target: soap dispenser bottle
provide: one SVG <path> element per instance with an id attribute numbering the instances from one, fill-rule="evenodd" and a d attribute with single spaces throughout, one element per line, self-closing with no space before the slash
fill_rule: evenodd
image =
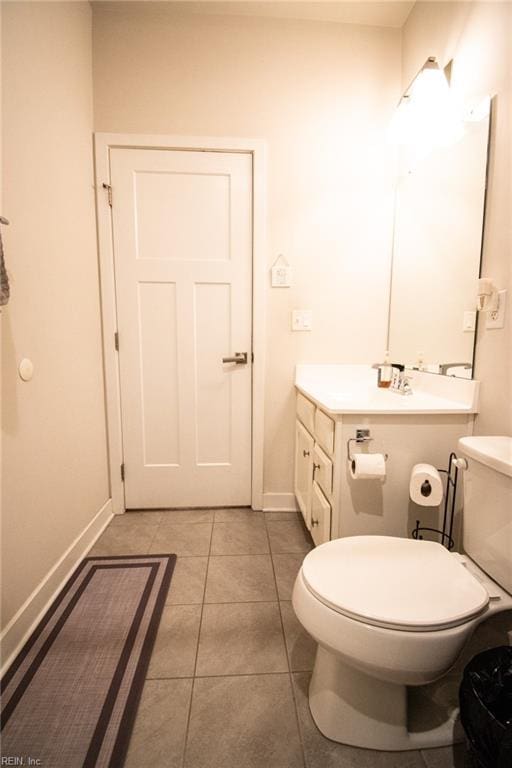
<path id="1" fill-rule="evenodd" d="M 392 367 L 390 363 L 389 351 L 386 351 L 385 354 L 384 361 L 378 368 L 378 381 L 377 383 L 379 388 L 389 388 L 391 384 L 392 376 Z"/>

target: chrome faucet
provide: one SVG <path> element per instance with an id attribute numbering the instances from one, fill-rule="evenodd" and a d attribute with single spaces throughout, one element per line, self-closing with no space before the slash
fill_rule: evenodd
<path id="1" fill-rule="evenodd" d="M 439 365 L 439 372 L 444 375 L 447 375 L 447 371 L 451 368 L 460 367 L 466 370 L 472 369 L 472 364 L 467 362 L 453 362 L 451 363 L 445 363 Z"/>

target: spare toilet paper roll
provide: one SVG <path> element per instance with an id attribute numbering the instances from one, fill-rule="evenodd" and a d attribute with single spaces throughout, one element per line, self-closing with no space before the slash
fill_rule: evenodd
<path id="1" fill-rule="evenodd" d="M 350 465 L 350 471 L 352 478 L 356 480 L 361 479 L 376 479 L 384 481 L 386 474 L 386 466 L 383 454 L 375 453 L 367 454 L 363 453 L 359 453 L 354 455 Z"/>
<path id="2" fill-rule="evenodd" d="M 411 473 L 409 491 L 411 500 L 417 504 L 423 506 L 437 506 L 442 502 L 443 496 L 443 485 L 438 470 L 432 465 L 423 463 L 414 466 Z"/>

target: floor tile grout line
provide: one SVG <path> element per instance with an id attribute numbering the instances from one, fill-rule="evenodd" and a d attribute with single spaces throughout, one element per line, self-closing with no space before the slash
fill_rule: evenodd
<path id="1" fill-rule="evenodd" d="M 116 518 L 122 518 L 122 515 L 115 515 L 112 521 L 115 527 L 132 526 L 139 525 L 154 526 L 158 527 L 167 524 L 191 525 L 204 524 L 213 524 L 213 519 L 191 520 L 180 520 L 179 518 L 175 518 L 171 521 L 167 520 L 151 521 L 145 518 L 139 520 L 134 517 L 126 520 L 120 520 L 116 522 Z M 133 513 L 137 515 L 141 513 Z"/>
<path id="2" fill-rule="evenodd" d="M 169 521 L 157 523 L 148 523 L 148 525 L 155 525 L 159 527 L 170 525 L 179 525 L 183 526 L 198 525 L 213 525 L 213 520 L 209 520 L 191 521 L 189 520 L 185 521 L 181 521 L 175 520 L 177 521 Z M 122 527 L 123 524 L 118 524 L 118 528 L 120 526 Z M 125 524 L 128 526 L 131 524 Z"/>
<path id="3" fill-rule="evenodd" d="M 289 673 L 290 667 L 287 646 L 286 641 L 286 637 L 283 620 L 280 607 L 279 608 L 279 613 L 281 629 L 282 637 L 284 644 L 288 670 Z M 279 595 L 277 582 L 274 565 L 273 558 L 271 557 L 272 570 L 277 599 L 279 605 Z M 270 539 L 268 530 L 265 523 L 266 536 L 270 547 Z"/>
<path id="4" fill-rule="evenodd" d="M 156 529 L 151 540 L 148 551 L 146 554 L 151 554 L 151 550 L 154 542 L 158 533 L 158 529 L 159 531 L 160 524 L 156 524 L 155 529 Z"/>
<path id="5" fill-rule="evenodd" d="M 202 674 L 192 677 L 188 675 L 181 677 L 174 675 L 171 677 L 152 677 L 146 679 L 151 681 L 160 680 L 203 680 L 229 678 L 254 677 L 277 676 L 289 676 L 289 670 L 284 669 L 280 671 L 251 672 L 223 673 L 206 675 Z M 311 670 L 296 670 L 293 674 L 310 674 Z"/>
<path id="6" fill-rule="evenodd" d="M 236 600 L 222 601 L 204 602 L 204 606 L 229 605 L 244 605 L 246 604 L 251 605 L 256 604 L 260 605 L 265 604 L 278 604 L 280 601 L 277 599 L 263 599 L 261 600 Z"/>
<path id="7" fill-rule="evenodd" d="M 173 602 L 164 604 L 166 607 L 175 606 L 196 606 L 204 604 L 205 606 L 226 605 L 242 605 L 246 604 L 251 605 L 256 604 L 260 605 L 262 604 L 284 602 L 290 602 L 290 600 L 268 599 L 254 599 L 252 600 L 237 600 L 221 601 L 217 600 L 212 602 L 208 601 L 200 602 L 199 601 L 193 602 Z"/>
<path id="8" fill-rule="evenodd" d="M 204 553 L 202 554 L 183 554 L 178 556 L 182 558 L 189 558 L 210 557 L 214 558 L 235 557 L 244 557 L 280 555 L 301 555 L 305 556 L 310 550 L 295 550 L 291 551 L 283 551 L 275 552 L 271 551 L 261 552 L 249 552 L 233 553 L 217 554 L 217 553 L 210 555 Z"/>
<path id="9" fill-rule="evenodd" d="M 240 553 L 230 554 L 232 553 L 224 554 L 213 554 L 209 557 L 215 558 L 220 557 L 263 557 L 263 556 L 268 557 L 272 553 L 268 552 L 250 553 L 244 552 L 246 553 Z"/>
<path id="10" fill-rule="evenodd" d="M 207 583 L 208 577 L 214 528 L 215 522 L 212 522 L 207 559 L 207 564 L 202 597 L 200 619 L 196 645 L 196 649 L 191 689 L 187 720 L 184 738 L 182 757 L 182 767 L 184 768 L 185 764 L 191 719 L 192 706 L 194 694 L 199 648 L 202 627 Z"/>
<path id="11" fill-rule="evenodd" d="M 288 670 L 288 679 L 290 687 L 295 715 L 296 724 L 300 747 L 302 755 L 302 761 L 304 768 L 306 768 L 306 754 L 300 724 L 300 723 L 291 670 L 291 665 L 288 651 L 288 647 L 286 639 L 286 635 L 279 597 L 278 585 L 275 570 L 273 557 L 271 556 L 272 569 L 274 577 L 275 586 L 278 599 L 279 613 L 282 633 Z M 270 537 L 266 518 L 265 520 L 265 526 L 269 547 L 270 549 Z"/>
<path id="12" fill-rule="evenodd" d="M 246 553 L 226 553 L 222 554 L 216 553 L 210 556 L 214 558 L 221 557 L 235 557 L 258 556 L 271 554 L 268 552 L 254 552 L 250 553 L 244 552 Z"/>

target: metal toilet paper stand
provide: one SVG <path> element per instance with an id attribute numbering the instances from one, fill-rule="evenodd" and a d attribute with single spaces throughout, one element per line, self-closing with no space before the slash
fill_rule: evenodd
<path id="1" fill-rule="evenodd" d="M 441 542 L 448 550 L 452 550 L 454 546 L 453 532 L 453 528 L 457 486 L 458 471 L 467 467 L 466 459 L 459 459 L 453 451 L 449 456 L 448 469 L 437 469 L 441 473 L 446 474 L 447 480 L 444 504 L 443 527 L 439 529 L 421 526 L 419 520 L 416 521 L 416 526 L 412 533 L 413 539 L 424 539 L 420 532 L 427 531 L 441 535 Z"/>

